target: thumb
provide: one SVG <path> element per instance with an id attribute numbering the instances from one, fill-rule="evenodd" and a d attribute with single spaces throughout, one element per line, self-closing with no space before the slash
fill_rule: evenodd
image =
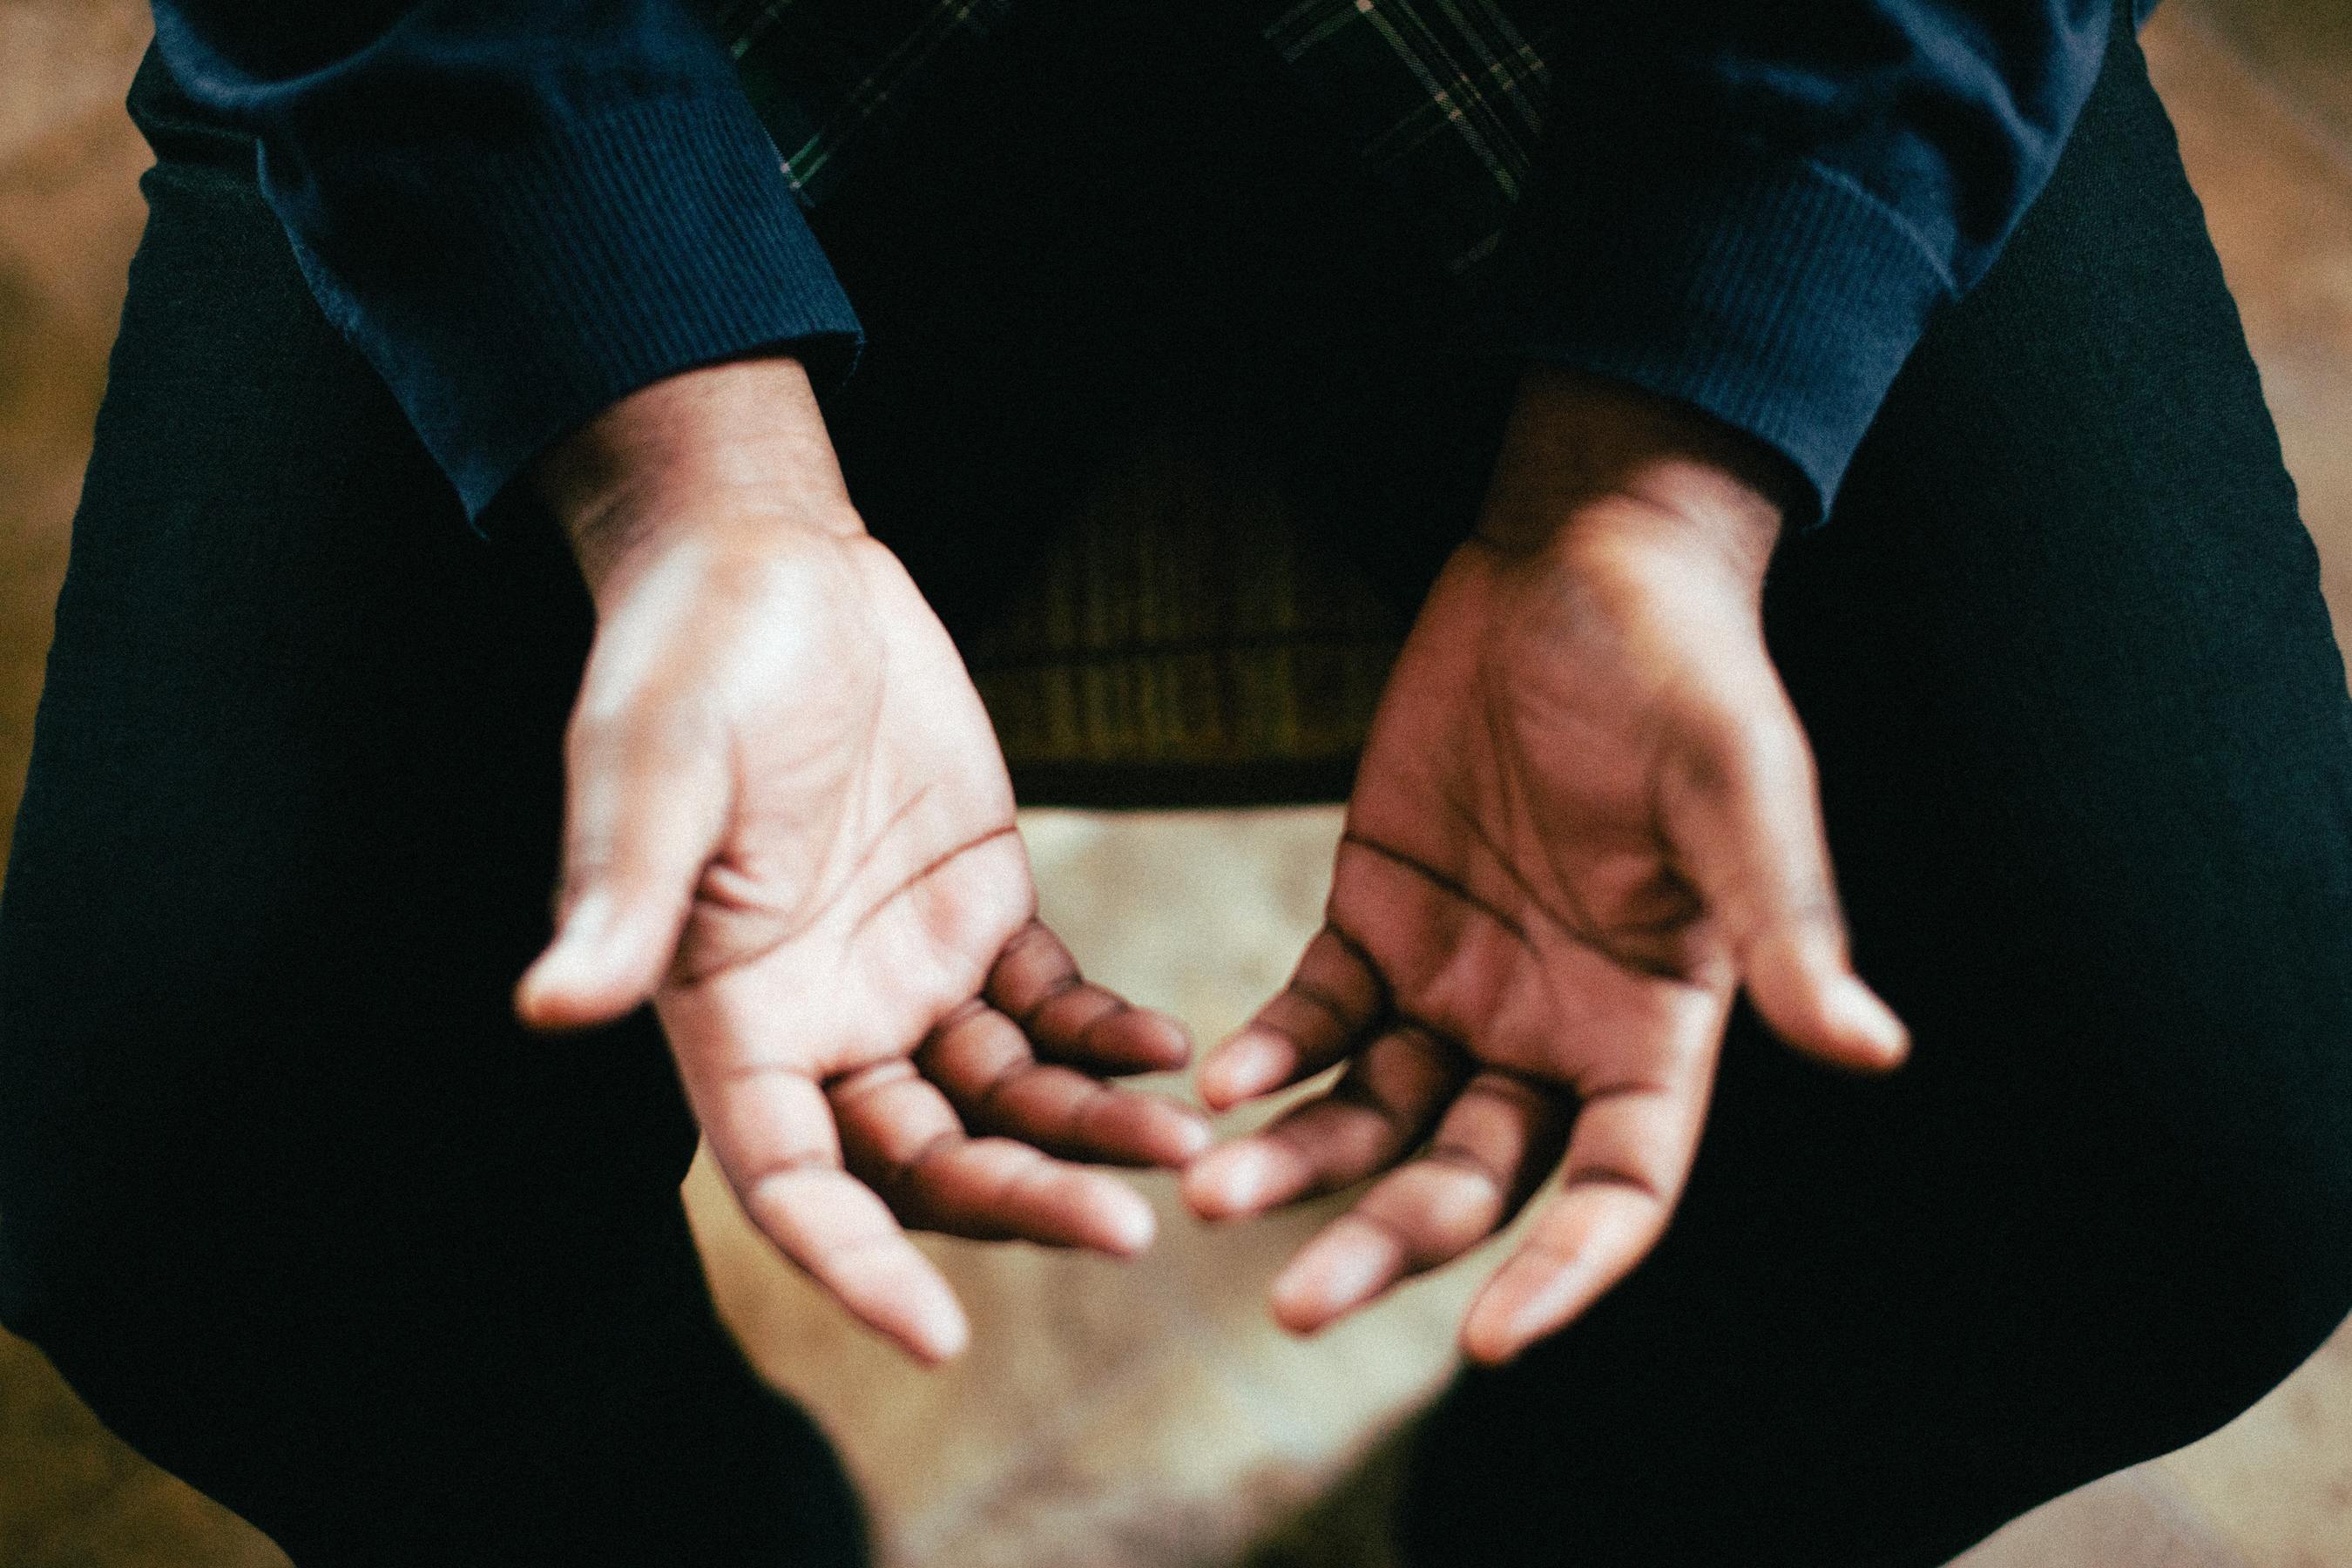
<path id="1" fill-rule="evenodd" d="M 558 927 L 552 942 L 522 977 L 516 993 L 516 1011 L 525 1023 L 541 1029 L 578 1028 L 614 1021 L 647 1001 L 669 970 L 702 872 L 715 851 L 731 804 L 720 743 L 650 740 L 642 725 L 609 730 L 575 727 L 567 762 L 568 796 Z"/>
<path id="2" fill-rule="evenodd" d="M 1853 971 L 1822 825 L 1811 752 L 1793 712 L 1774 679 L 1768 700 L 1743 705 L 1738 717 L 1705 730 L 1668 763 L 1659 793 L 1662 825 L 1681 867 L 1731 941 L 1743 986 L 1760 1017 L 1790 1046 L 1835 1066 L 1881 1071 L 1899 1064 L 1908 1050 L 1908 1033 L 1897 1016 Z"/>

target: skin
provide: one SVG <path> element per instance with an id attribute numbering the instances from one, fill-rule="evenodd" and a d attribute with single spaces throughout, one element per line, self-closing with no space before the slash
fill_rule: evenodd
<path id="1" fill-rule="evenodd" d="M 1221 1110 L 1339 1067 L 1336 1081 L 1257 1133 L 1213 1149 L 1197 1114 L 1101 1081 L 1186 1061 L 1181 1028 L 1088 984 L 1041 923 L 1000 751 L 961 662 L 900 566 L 858 521 L 800 366 L 771 359 L 696 370 L 637 392 L 548 454 L 533 480 L 572 538 L 600 624 L 569 738 L 567 833 L 556 938 L 517 988 L 520 1016 L 543 1029 L 592 1026 L 653 1002 L 712 1151 L 754 1225 L 862 1320 L 926 1361 L 955 1354 L 969 1333 L 955 1299 L 905 1228 L 1135 1253 L 1150 1239 L 1149 1205 L 1090 1163 L 1186 1167 L 1185 1198 L 1202 1217 L 1233 1220 L 1378 1177 L 1274 1282 L 1275 1316 L 1313 1331 L 1484 1240 L 1560 1170 L 1560 1190 L 1474 1303 L 1462 1331 L 1470 1356 L 1496 1363 L 1570 1321 L 1655 1245 L 1690 1169 L 1729 1010 L 1740 989 L 1791 1047 L 1840 1068 L 1887 1069 L 1908 1049 L 1902 1024 L 1850 969 L 1806 743 L 1762 641 L 1760 585 L 1783 520 L 1774 461 L 1696 414 L 1560 371 L 1528 374 L 1477 532 L 1445 565 L 1384 692 L 1351 799 L 1326 920 L 1288 986 L 1202 1065 L 1202 1097 Z"/>
<path id="2" fill-rule="evenodd" d="M 568 813 L 556 935 L 516 992 L 520 1017 L 549 1030 L 610 1023 L 651 1000 L 710 1149 L 752 1223 L 856 1316 L 924 1362 L 955 1355 L 969 1338 L 961 1306 L 907 1228 L 1135 1254 L 1152 1237 L 1152 1210 L 1126 1184 L 1084 1163 L 1179 1166 L 1209 1142 L 1197 1111 L 1106 1085 L 1106 1076 L 1181 1067 L 1190 1052 L 1181 1026 L 1084 982 L 1063 944 L 1042 924 L 1004 766 L 981 703 L 948 637 L 892 554 L 868 536 L 848 500 L 806 375 L 793 360 L 719 365 L 667 379 L 627 397 L 542 458 L 533 482 L 571 536 L 599 624 L 567 742 Z"/>
<path id="3" fill-rule="evenodd" d="M 1764 1020 L 1795 1049 L 1847 1069 L 1892 1068 L 1908 1049 L 1903 1025 L 1852 972 L 1821 822 L 1810 750 L 1765 649 L 1760 586 L 1783 521 L 1770 462 L 1696 414 L 1563 372 L 1536 371 L 1524 383 L 1479 530 L 1447 563 L 1412 632 L 1378 710 L 1350 802 L 1326 919 L 1288 986 L 1202 1063 L 1202 1096 L 1220 1110 L 1340 1066 L 1336 1081 L 1268 1125 L 1192 1163 L 1183 1192 L 1201 1216 L 1232 1220 L 1380 1177 L 1280 1272 L 1270 1292 L 1276 1320 L 1301 1333 L 1326 1327 L 1408 1277 L 1448 1263 L 1500 1228 L 1558 1169 L 1560 1187 L 1468 1310 L 1461 1343 L 1474 1360 L 1497 1363 L 1563 1327 L 1633 1268 L 1663 1234 L 1695 1156 L 1729 1010 L 1742 987 Z"/>

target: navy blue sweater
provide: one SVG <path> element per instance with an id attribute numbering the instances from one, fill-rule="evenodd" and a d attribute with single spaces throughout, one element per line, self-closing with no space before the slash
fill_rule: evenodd
<path id="1" fill-rule="evenodd" d="M 790 350 L 833 376 L 853 359 L 858 326 L 723 52 L 684 0 L 376 0 L 328 7 L 286 0 L 155 0 L 158 44 L 173 76 L 200 105 L 258 136 L 263 187 L 323 309 L 378 370 L 470 510 L 478 512 L 547 444 L 636 387 L 690 366 L 756 350 Z M 1561 0 L 1557 84 L 1536 193 L 1515 232 L 1503 329 L 1509 351 L 1620 378 L 1705 409 L 1786 455 L 1825 509 L 1866 426 L 1934 310 L 1979 279 L 2044 181 L 2099 69 L 2116 0 Z"/>

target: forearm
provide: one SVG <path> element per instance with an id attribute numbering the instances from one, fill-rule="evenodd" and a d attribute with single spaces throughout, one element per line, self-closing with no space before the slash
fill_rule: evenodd
<path id="1" fill-rule="evenodd" d="M 478 513 L 547 445 L 632 391 L 693 365 L 786 346 L 824 376 L 844 372 L 855 352 L 857 322 L 807 227 L 773 147 L 739 91 L 724 53 L 676 0 L 430 0 L 346 9 L 159 0 L 157 41 L 174 77 L 201 108 L 257 135 L 263 187 L 324 310 L 377 370 L 471 511 Z"/>
<path id="2" fill-rule="evenodd" d="M 1932 313 L 1979 278 L 2045 180 L 2099 69 L 2112 15 L 2111 0 L 1841 0 L 1799 8 L 1763 0 L 1683 0 L 1664 6 L 1564 5 L 1552 57 L 1559 62 L 1539 182 L 1516 230 L 1497 329 L 1511 352 L 1624 381 L 1706 412 L 1780 452 L 1805 482 L 1800 514 L 1824 510 L 1861 437 Z"/>

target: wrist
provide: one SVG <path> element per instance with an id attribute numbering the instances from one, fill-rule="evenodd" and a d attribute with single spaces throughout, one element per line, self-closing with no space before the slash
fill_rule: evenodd
<path id="1" fill-rule="evenodd" d="M 850 503 L 808 375 L 796 359 L 767 358 L 714 364 L 665 378 L 625 396 L 540 457 L 529 475 L 535 490 L 562 528 L 601 610 L 648 560 L 691 538 L 704 547 L 755 550 L 812 532 L 838 538 L 863 532 L 863 525 Z"/>
<path id="2" fill-rule="evenodd" d="M 1530 365 L 1513 406 L 1477 533 L 1485 543 L 1510 554 L 1620 547 L 1711 555 L 1752 586 L 1759 586 L 1800 481 L 1785 459 L 1748 436 L 1690 407 L 1627 385 L 1553 366 Z"/>

